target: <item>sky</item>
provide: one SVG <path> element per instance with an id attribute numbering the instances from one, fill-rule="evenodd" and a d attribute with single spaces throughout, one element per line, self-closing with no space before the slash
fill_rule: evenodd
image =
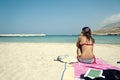
<path id="1" fill-rule="evenodd" d="M 120 0 L 0 0 L 0 32 L 1 34 L 10 33 L 38 33 L 44 33 L 50 35 L 65 35 L 78 34 L 80 33 L 82 28 L 86 26 L 88 26 L 93 30 L 99 29 L 104 26 L 108 24 L 120 21 Z"/>

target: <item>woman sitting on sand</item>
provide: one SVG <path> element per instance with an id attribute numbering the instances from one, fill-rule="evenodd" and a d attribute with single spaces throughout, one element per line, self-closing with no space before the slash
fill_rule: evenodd
<path id="1" fill-rule="evenodd" d="M 77 47 L 77 58 L 79 62 L 86 63 L 94 63 L 95 61 L 95 57 L 93 53 L 93 50 L 94 40 L 91 35 L 91 29 L 89 27 L 85 27 L 82 29 L 82 33 L 79 37 L 76 45 Z"/>

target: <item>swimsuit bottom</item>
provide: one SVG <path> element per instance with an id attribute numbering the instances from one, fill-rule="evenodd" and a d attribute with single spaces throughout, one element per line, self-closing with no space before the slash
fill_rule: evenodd
<path id="1" fill-rule="evenodd" d="M 86 58 L 88 59 L 82 58 L 80 56 L 79 60 L 80 62 L 85 63 L 94 63 L 95 62 L 95 58 L 94 57 L 92 58 Z"/>

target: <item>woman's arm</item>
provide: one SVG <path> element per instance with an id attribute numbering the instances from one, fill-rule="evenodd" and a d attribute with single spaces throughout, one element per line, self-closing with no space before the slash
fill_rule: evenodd
<path id="1" fill-rule="evenodd" d="M 79 48 L 80 44 L 80 37 L 79 37 L 76 44 L 77 48 Z"/>
<path id="2" fill-rule="evenodd" d="M 81 37 L 79 37 L 77 43 L 76 42 L 77 50 L 77 58 L 81 56 L 82 51 L 80 43 L 81 41 Z"/>

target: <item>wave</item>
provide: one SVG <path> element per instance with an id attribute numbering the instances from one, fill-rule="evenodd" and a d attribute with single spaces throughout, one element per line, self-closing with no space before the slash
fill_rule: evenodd
<path id="1" fill-rule="evenodd" d="M 46 36 L 46 34 L 0 34 L 1 38 L 2 36 L 4 37 L 7 36 L 5 37 L 9 36 L 7 37 L 12 36 Z"/>

